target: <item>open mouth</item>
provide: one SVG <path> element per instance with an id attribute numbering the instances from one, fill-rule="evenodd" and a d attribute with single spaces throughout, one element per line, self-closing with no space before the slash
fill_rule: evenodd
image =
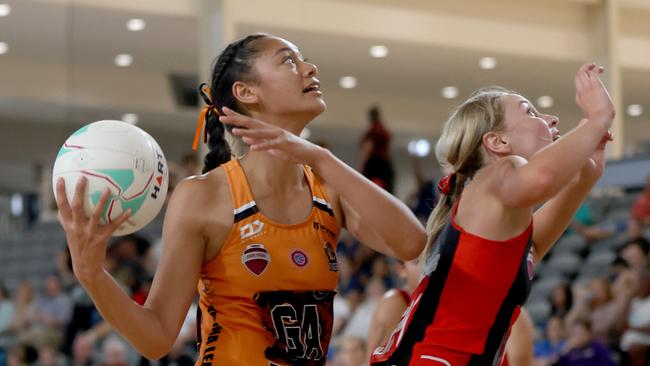
<path id="1" fill-rule="evenodd" d="M 319 92 L 320 94 L 320 84 L 317 82 L 315 82 L 303 89 L 303 93 L 315 92 Z"/>

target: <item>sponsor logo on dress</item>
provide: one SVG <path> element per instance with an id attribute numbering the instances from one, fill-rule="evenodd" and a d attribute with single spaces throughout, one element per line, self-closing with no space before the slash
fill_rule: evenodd
<path id="1" fill-rule="evenodd" d="M 294 264 L 299 267 L 303 267 L 308 264 L 308 259 L 307 255 L 303 252 L 299 250 L 296 250 L 291 253 L 291 258 Z"/>
<path id="2" fill-rule="evenodd" d="M 264 227 L 264 223 L 259 220 L 255 220 L 255 221 L 243 226 L 240 228 L 240 232 L 241 240 L 251 238 L 261 233 Z"/>
<path id="3" fill-rule="evenodd" d="M 529 280 L 532 280 L 534 276 L 534 257 L 532 251 L 533 250 L 529 251 L 529 252 L 527 256 L 527 268 Z"/>
<path id="4" fill-rule="evenodd" d="M 246 246 L 241 259 L 243 263 L 250 272 L 257 276 L 263 273 L 268 266 L 271 261 L 269 253 L 263 244 L 251 244 Z"/>
<path id="5" fill-rule="evenodd" d="M 331 243 L 327 242 L 326 242 L 324 246 L 324 250 L 328 260 L 329 271 L 334 272 L 338 272 L 338 263 L 336 253 Z"/>

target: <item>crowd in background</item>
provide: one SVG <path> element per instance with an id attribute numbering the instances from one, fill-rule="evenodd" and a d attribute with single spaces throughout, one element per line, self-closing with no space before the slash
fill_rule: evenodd
<path id="1" fill-rule="evenodd" d="M 639 195 L 630 211 L 629 221 L 620 224 L 629 234 L 629 239 L 618 246 L 616 259 L 607 272 L 583 286 L 569 282 L 561 284 L 553 290 L 549 299 L 552 305 L 551 316 L 538 324 L 534 350 L 534 365 L 607 365 L 616 363 L 650 365 L 650 275 L 648 271 L 650 243 L 640 235 L 650 224 L 650 178 L 644 191 Z M 56 271 L 45 278 L 42 284 L 23 282 L 11 292 L 0 285 L 0 365 L 59 365 L 96 366 L 147 365 L 153 363 L 141 357 L 105 324 L 93 303 L 74 277 L 68 253 L 64 250 L 56 261 Z M 402 286 L 394 268 L 394 260 L 369 249 L 344 231 L 338 244 L 339 284 L 334 304 L 334 324 L 328 364 L 335 366 L 358 366 L 367 364 L 366 342 L 373 313 L 378 303 L 387 290 Z M 162 251 L 161 238 L 150 240 L 137 234 L 116 238 L 109 244 L 105 267 L 137 303 L 144 304 Z M 390 192 L 394 187 L 394 174 L 389 154 L 390 134 L 382 124 L 378 108 L 370 112 L 370 127 L 361 140 L 361 156 L 359 169 L 370 179 Z M 154 364 L 162 365 L 192 365 L 196 356 L 196 305 L 191 306 L 177 341 L 168 355 Z M 425 221 L 436 201 L 435 184 L 423 177 L 418 162 L 414 159 L 417 188 L 409 203 L 416 215 Z M 622 228 L 602 227 L 590 217 L 588 206 L 584 206 L 578 213 L 571 229 L 589 242 L 605 237 Z M 187 154 L 179 165 L 170 164 L 171 187 L 184 177 L 200 173 L 200 164 L 195 155 Z"/>

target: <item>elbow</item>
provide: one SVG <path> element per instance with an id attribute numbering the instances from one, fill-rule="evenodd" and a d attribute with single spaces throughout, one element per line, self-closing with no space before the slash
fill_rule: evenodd
<path id="1" fill-rule="evenodd" d="M 173 345 L 173 341 L 171 342 L 164 340 L 157 342 L 152 342 L 148 344 L 146 349 L 139 350 L 140 353 L 146 358 L 153 361 L 159 360 L 165 356 L 170 352 Z"/>
<path id="2" fill-rule="evenodd" d="M 398 254 L 399 259 L 407 261 L 415 259 L 421 254 L 424 249 L 426 245 L 427 239 L 426 231 L 422 227 L 418 227 L 418 228 L 405 238 L 400 246 L 400 250 Z"/>

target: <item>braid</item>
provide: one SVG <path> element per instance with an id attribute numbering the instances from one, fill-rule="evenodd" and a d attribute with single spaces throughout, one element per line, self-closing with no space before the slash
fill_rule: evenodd
<path id="1" fill-rule="evenodd" d="M 216 108 L 210 108 L 206 115 L 206 128 L 208 135 L 208 145 L 209 151 L 204 160 L 203 174 L 230 160 L 232 156 L 231 149 L 225 138 L 225 131 L 227 127 L 221 123 L 215 110 L 220 114 L 224 106 L 239 113 L 243 113 L 232 91 L 232 84 L 237 81 L 253 81 L 255 76 L 251 70 L 258 50 L 251 46 L 251 42 L 268 36 L 264 34 L 252 34 L 228 45 L 213 64 L 210 99 Z"/>

